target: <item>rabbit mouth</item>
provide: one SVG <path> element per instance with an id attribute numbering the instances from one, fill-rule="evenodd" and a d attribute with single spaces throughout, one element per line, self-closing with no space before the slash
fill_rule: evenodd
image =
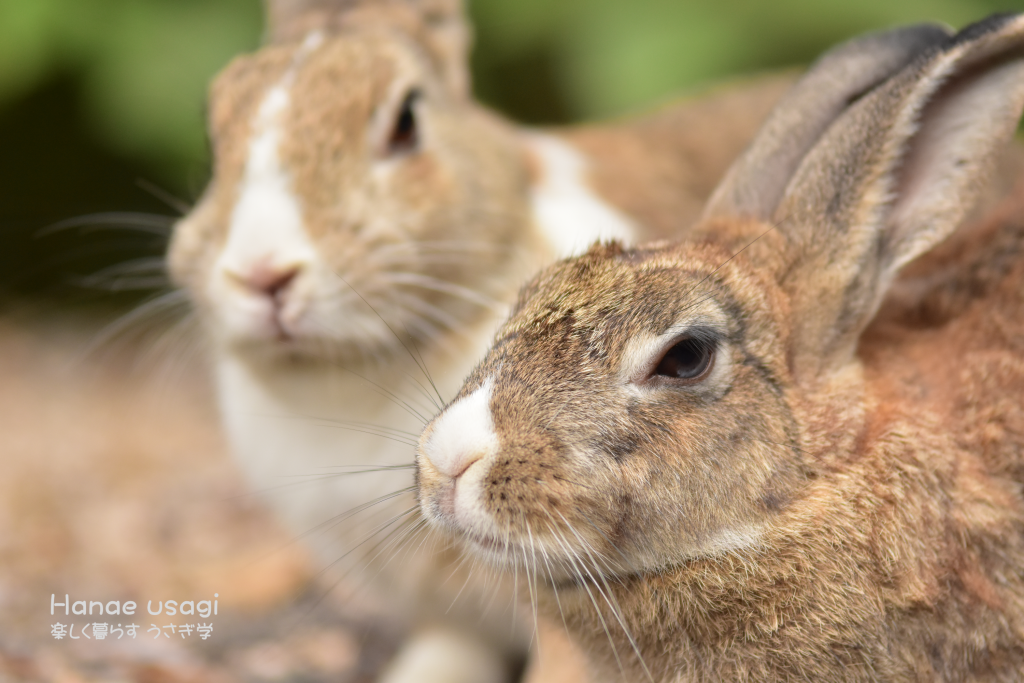
<path id="1" fill-rule="evenodd" d="M 381 318 L 337 307 L 324 308 L 315 301 L 307 301 L 304 306 L 294 308 L 265 306 L 261 309 L 236 305 L 227 307 L 215 319 L 228 348 L 250 355 L 269 358 L 290 357 L 302 357 L 312 361 L 349 362 L 383 361 L 393 352 L 401 352 L 400 341 Z"/>
<path id="2" fill-rule="evenodd" d="M 518 539 L 510 534 L 504 538 L 463 529 L 461 533 L 463 546 L 480 560 L 502 571 L 528 576 L 534 584 L 546 586 L 557 592 L 565 590 L 586 590 L 596 585 L 603 586 L 605 581 L 631 578 L 633 572 L 625 569 L 621 571 L 610 562 L 589 557 L 582 551 L 577 552 L 571 549 L 555 548 L 546 538 Z"/>

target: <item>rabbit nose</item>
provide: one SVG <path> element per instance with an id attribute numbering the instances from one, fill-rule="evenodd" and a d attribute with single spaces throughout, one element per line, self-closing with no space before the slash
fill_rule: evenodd
<path id="1" fill-rule="evenodd" d="M 446 454 L 448 457 L 441 459 L 441 467 L 437 459 L 431 458 L 431 461 L 440 472 L 454 481 L 459 479 L 471 466 L 482 459 L 483 455 L 479 452 L 463 451 L 463 452 L 452 454 Z"/>
<path id="2" fill-rule="evenodd" d="M 228 270 L 228 275 L 245 289 L 273 300 L 279 300 L 281 294 L 295 279 L 304 268 L 299 264 L 275 265 L 261 263 L 241 271 Z"/>
<path id="3" fill-rule="evenodd" d="M 488 379 L 478 389 L 454 403 L 438 417 L 423 445 L 423 453 L 437 471 L 454 481 L 460 477 L 475 464 L 498 452 L 500 442 L 495 431 L 490 409 L 490 402 L 492 381 Z"/>

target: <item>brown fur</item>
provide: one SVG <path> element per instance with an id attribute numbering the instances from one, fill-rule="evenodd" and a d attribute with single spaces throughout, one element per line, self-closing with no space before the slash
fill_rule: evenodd
<path id="1" fill-rule="evenodd" d="M 1024 18 L 985 21 L 926 51 L 880 86 L 843 109 L 795 161 L 757 144 L 734 168 L 692 242 L 626 250 L 612 243 L 550 268 L 528 284 L 488 355 L 468 379 L 460 398 L 490 382 L 490 411 L 499 448 L 468 466 L 485 468 L 473 523 L 443 509 L 465 474 L 447 477 L 432 465 L 426 450 L 440 422 L 428 426 L 421 441 L 418 479 L 423 513 L 494 563 L 532 570 L 541 611 L 562 618 L 585 651 L 593 680 L 716 681 L 1014 681 L 1024 676 L 1024 362 L 1024 212 L 1019 194 L 958 240 L 959 251 L 932 258 L 933 273 L 910 301 L 892 302 L 906 317 L 883 316 L 866 332 L 897 269 L 944 239 L 969 212 L 999 146 L 1009 139 L 1024 106 Z M 652 370 L 683 333 L 713 338 L 714 365 L 699 381 L 677 384 Z M 799 139 L 809 128 L 802 122 L 766 133 Z M 773 171 L 789 179 L 779 190 L 758 186 Z"/>
<path id="2" fill-rule="evenodd" d="M 215 176 L 196 208 L 177 225 L 167 260 L 176 282 L 188 290 L 215 344 L 215 361 L 240 361 L 256 380 L 246 395 L 268 394 L 273 408 L 232 410 L 239 395 L 222 388 L 222 411 L 243 468 L 257 483 L 264 454 L 239 445 L 238 433 L 264 435 L 278 413 L 334 416 L 399 429 L 417 429 L 371 411 L 380 403 L 338 380 L 344 368 L 402 396 L 409 393 L 406 351 L 414 348 L 444 393 L 455 389 L 496 320 L 495 307 L 510 302 L 525 276 L 552 259 L 551 246 L 534 220 L 530 194 L 546 171 L 532 156 L 523 130 L 473 102 L 467 82 L 468 30 L 457 2 L 446 0 L 270 0 L 268 43 L 255 54 L 238 57 L 211 86 L 209 123 Z M 598 196 L 642 226 L 643 238 L 673 234 L 693 220 L 717 179 L 788 84 L 788 77 L 771 77 L 759 82 L 739 84 L 637 119 L 553 133 L 582 153 Z M 303 314 L 311 327 L 282 339 L 236 334 L 225 322 L 232 312 L 224 293 L 260 289 L 252 273 L 232 272 L 231 279 L 217 268 L 243 188 L 259 112 L 271 88 L 284 82 L 291 102 L 279 115 L 279 165 L 300 207 L 303 227 L 325 267 L 309 277 L 298 275 L 289 287 L 310 293 Z M 414 622 L 445 621 L 471 625 L 474 637 L 488 631 L 476 614 L 458 614 L 476 607 L 475 593 L 493 594 L 491 583 L 475 580 L 450 610 L 466 576 L 452 577 L 446 555 L 439 553 L 434 563 L 401 566 L 400 580 L 382 573 L 389 595 L 408 582 L 420 590 L 402 606 Z M 413 153 L 388 157 L 385 143 L 410 88 L 420 91 L 415 110 L 422 143 Z M 353 504 L 345 497 L 318 492 L 323 518 L 294 522 L 295 510 L 311 508 L 311 497 L 279 503 L 278 512 L 301 534 Z M 378 557 L 374 544 L 360 544 L 367 521 L 350 518 L 330 528 L 353 559 Z M 280 468 L 308 472 L 312 449 L 289 432 L 293 453 L 281 456 Z M 376 454 L 338 438 L 336 462 L 364 464 Z M 522 648 L 502 622 L 499 649 Z M 405 501 L 398 497 L 374 509 L 400 513 Z M 314 30 L 323 41 L 308 53 L 303 46 Z M 239 413 L 247 423 L 231 431 Z M 395 272 L 408 278 L 396 284 Z"/>

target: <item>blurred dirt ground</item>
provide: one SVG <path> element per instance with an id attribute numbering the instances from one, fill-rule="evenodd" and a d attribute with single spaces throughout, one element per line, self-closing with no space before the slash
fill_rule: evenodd
<path id="1" fill-rule="evenodd" d="M 302 550 L 264 511 L 257 496 L 248 493 L 221 440 L 211 393 L 200 358 L 143 360 L 141 349 L 121 344 L 87 353 L 97 329 L 90 321 L 24 319 L 0 316 L 0 681 L 109 682 L 369 681 L 393 651 L 400 635 L 396 626 L 367 607 L 339 597 Z M 138 602 L 136 615 L 94 617 L 50 615 L 51 594 L 74 600 Z M 140 625 L 137 638 L 54 639 L 53 623 L 76 624 L 78 635 L 87 620 Z M 218 593 L 217 617 L 153 617 L 146 613 L 147 600 L 211 600 Z M 146 634 L 148 627 L 201 621 L 214 624 L 210 637 Z"/>

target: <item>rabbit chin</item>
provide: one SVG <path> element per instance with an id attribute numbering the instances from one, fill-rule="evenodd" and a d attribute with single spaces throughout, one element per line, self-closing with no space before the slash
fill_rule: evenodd
<path id="1" fill-rule="evenodd" d="M 291 319 L 276 315 L 266 306 L 267 310 L 239 310 L 222 313 L 214 326 L 219 344 L 227 352 L 242 356 L 251 361 L 272 363 L 299 360 L 310 362 L 353 363 L 361 364 L 384 362 L 398 352 L 404 352 L 400 342 L 381 319 L 354 313 L 335 312 L 333 316 L 320 316 L 310 313 Z"/>

